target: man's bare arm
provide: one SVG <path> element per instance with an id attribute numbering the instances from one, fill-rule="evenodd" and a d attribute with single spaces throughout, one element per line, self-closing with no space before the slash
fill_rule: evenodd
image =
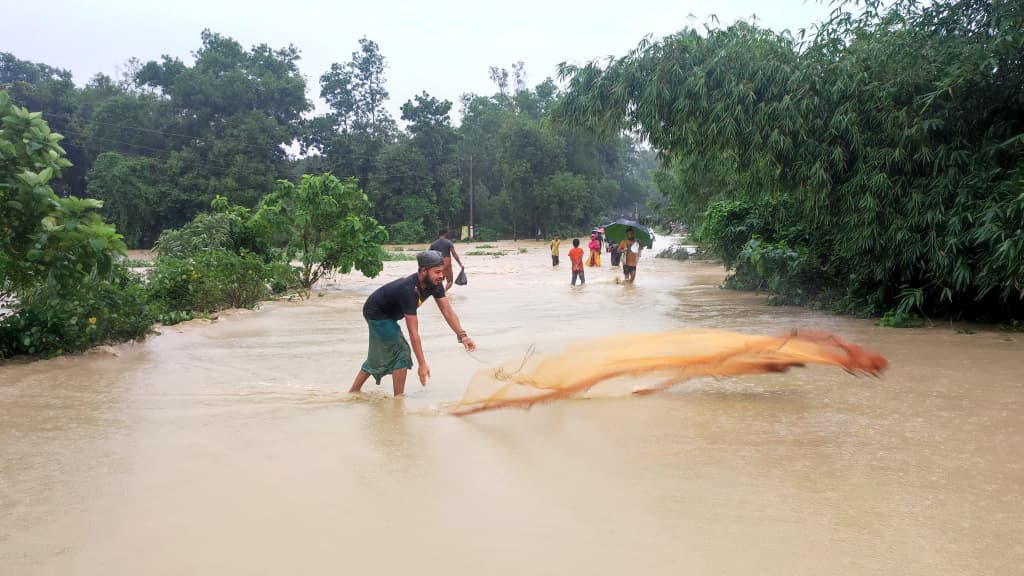
<path id="1" fill-rule="evenodd" d="M 442 298 L 435 298 L 438 307 L 446 321 L 451 328 L 459 338 L 459 342 L 463 344 L 467 350 L 471 351 L 475 350 L 475 344 L 472 339 L 468 337 L 461 325 L 460 320 L 449 302 L 447 297 Z"/>
<path id="2" fill-rule="evenodd" d="M 410 343 L 416 358 L 419 365 L 426 365 L 425 355 L 423 351 L 421 339 L 418 330 L 418 319 L 417 315 L 410 315 L 405 315 L 405 319 L 410 338 Z"/>

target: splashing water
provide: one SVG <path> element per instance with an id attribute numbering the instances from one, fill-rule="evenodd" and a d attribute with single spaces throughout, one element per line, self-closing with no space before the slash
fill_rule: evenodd
<path id="1" fill-rule="evenodd" d="M 685 330 L 656 334 L 621 334 L 571 343 L 560 355 L 544 358 L 529 351 L 523 360 L 508 363 L 497 368 L 482 369 L 473 376 L 461 400 L 450 409 L 453 414 L 462 415 L 510 406 L 528 407 L 534 404 L 579 394 L 600 383 L 622 377 L 653 376 L 655 382 L 633 387 L 632 394 L 654 393 L 691 378 L 706 376 L 714 377 L 783 372 L 791 367 L 812 364 L 837 365 L 853 374 L 877 376 L 888 365 L 885 358 L 826 332 L 801 330 L 780 336 L 753 335 L 711 330 Z"/>

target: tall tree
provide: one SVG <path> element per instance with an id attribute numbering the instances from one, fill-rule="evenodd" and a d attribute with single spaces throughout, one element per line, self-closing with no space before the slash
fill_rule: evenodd
<path id="1" fill-rule="evenodd" d="M 321 96 L 331 108 L 331 114 L 311 120 L 308 124 L 309 129 L 303 143 L 305 150 L 315 151 L 324 157 L 323 164 L 339 177 L 358 176 L 362 185 L 366 186 L 377 159 L 385 144 L 393 142 L 397 132 L 397 125 L 384 106 L 389 96 L 385 86 L 387 65 L 377 43 L 365 37 L 359 40 L 360 49 L 352 53 L 351 60 L 344 64 L 336 63 L 320 78 Z"/>
<path id="2" fill-rule="evenodd" d="M 412 136 L 412 143 L 420 152 L 425 159 L 429 168 L 428 181 L 439 221 L 429 228 L 438 228 L 438 224 L 446 226 L 452 225 L 456 217 L 461 217 L 464 204 L 464 197 L 460 192 L 461 183 L 455 155 L 458 133 L 452 128 L 449 114 L 452 106 L 451 102 L 446 100 L 440 101 L 424 92 L 402 106 L 402 119 L 408 122 L 408 129 Z"/>
<path id="3" fill-rule="evenodd" d="M 298 68 L 299 50 L 293 46 L 275 50 L 263 43 L 246 50 L 234 39 L 206 30 L 202 34 L 202 46 L 195 54 L 195 64 L 190 68 L 178 60 L 165 57 L 161 63 L 150 61 L 138 71 L 139 84 L 156 90 L 169 101 L 179 123 L 173 132 L 186 138 L 186 143 L 172 153 L 168 159 L 180 180 L 187 184 L 194 200 L 193 213 L 205 207 L 218 194 L 226 195 L 244 206 L 255 206 L 261 196 L 273 189 L 277 180 L 289 173 L 285 149 L 298 135 L 300 115 L 311 107 L 305 96 L 305 82 Z"/>

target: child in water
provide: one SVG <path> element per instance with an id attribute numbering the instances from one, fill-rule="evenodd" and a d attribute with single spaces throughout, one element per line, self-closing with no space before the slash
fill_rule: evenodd
<path id="1" fill-rule="evenodd" d="M 581 280 L 581 285 L 585 284 L 585 277 L 583 260 L 584 252 L 582 248 L 580 248 L 580 241 L 577 237 L 572 240 L 573 248 L 569 250 L 568 255 L 571 262 L 572 276 L 571 281 L 571 285 L 576 285 L 577 276 Z"/>

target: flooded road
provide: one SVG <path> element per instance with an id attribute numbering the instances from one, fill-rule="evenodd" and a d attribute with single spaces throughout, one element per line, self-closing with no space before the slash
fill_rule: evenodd
<path id="1" fill-rule="evenodd" d="M 41 362 L 0 364 L 0 575 L 424 573 L 428 574 L 921 574 L 1020 574 L 1024 554 L 1024 335 L 993 330 L 964 335 L 948 327 L 900 331 L 802 309 L 764 306 L 762 297 L 719 289 L 725 271 L 713 264 L 655 259 L 650 252 L 639 263 L 636 286 L 616 285 L 612 268 L 588 269 L 586 287 L 569 287 L 569 263 L 552 271 L 545 244 L 457 245 L 464 255 L 470 284 L 452 290 L 452 303 L 480 350 L 464 353 L 432 303 L 420 309 L 420 327 L 433 378 L 424 389 L 411 377 L 406 399 L 391 399 L 389 377 L 359 398 L 345 394 L 367 351 L 361 302 L 379 284 L 415 271 L 415 262 L 388 262 L 380 278 L 337 277 L 306 302 L 279 302 L 168 328 L 145 341 Z M 585 398 L 456 418 L 443 413 L 478 369 L 524 355 L 529 347 L 550 354 L 572 340 L 624 331 L 650 332 L 698 326 L 769 335 L 796 327 L 828 330 L 884 353 L 892 366 L 879 380 L 856 378 L 836 369 L 813 367 L 776 375 L 686 382 L 665 393 L 641 398 Z"/>

